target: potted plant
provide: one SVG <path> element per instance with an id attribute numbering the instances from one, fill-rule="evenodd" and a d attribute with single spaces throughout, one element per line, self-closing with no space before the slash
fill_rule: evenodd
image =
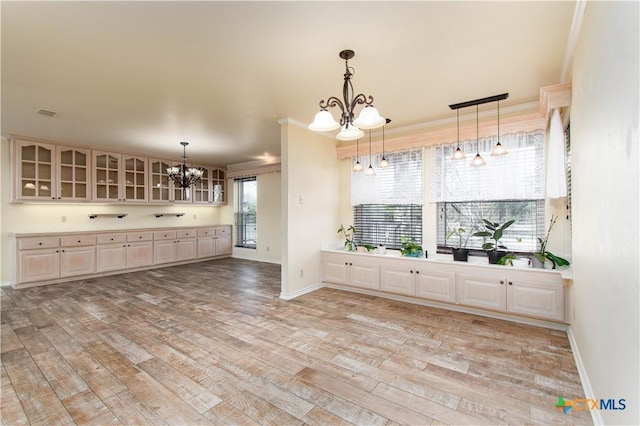
<path id="1" fill-rule="evenodd" d="M 353 234 L 357 231 L 352 224 L 346 230 L 341 223 L 341 227 L 338 229 L 337 233 L 342 233 L 345 239 L 344 247 L 345 247 L 347 251 L 352 251 L 350 252 L 356 251 L 357 245 L 353 239 Z"/>
<path id="2" fill-rule="evenodd" d="M 423 253 L 423 250 L 421 245 L 415 241 L 415 238 L 411 238 L 409 241 L 406 237 L 401 237 L 401 255 L 409 257 L 421 257 Z"/>
<path id="3" fill-rule="evenodd" d="M 495 264 L 507 253 L 498 249 L 507 249 L 507 247 L 499 243 L 499 241 L 502 237 L 505 230 L 515 222 L 514 220 L 510 220 L 501 225 L 500 224 L 483 219 L 484 225 L 486 229 L 485 231 L 480 231 L 473 234 L 472 236 L 485 237 L 489 237 L 492 241 L 488 241 L 483 244 L 482 248 L 487 251 L 490 264 Z"/>
<path id="4" fill-rule="evenodd" d="M 549 227 L 545 235 L 544 239 L 538 237 L 538 241 L 540 242 L 540 250 L 534 254 L 534 258 L 538 261 L 533 263 L 535 267 L 542 267 L 546 264 L 551 264 L 548 269 L 560 269 L 569 266 L 570 262 L 562 257 L 557 256 L 546 250 L 546 248 L 551 231 L 557 220 L 557 216 L 551 216 Z"/>
<path id="5" fill-rule="evenodd" d="M 467 233 L 463 227 L 456 226 L 446 235 L 446 240 L 448 240 L 452 237 L 458 237 L 458 242 L 457 247 L 452 248 L 453 257 L 454 261 L 462 261 L 467 262 L 468 260 L 469 251 L 466 247 L 469 235 L 463 240 L 463 234 Z"/>

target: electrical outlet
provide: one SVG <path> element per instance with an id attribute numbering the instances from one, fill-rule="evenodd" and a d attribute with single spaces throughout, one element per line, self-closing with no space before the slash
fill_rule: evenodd
<path id="1" fill-rule="evenodd" d="M 269 252 L 270 251 L 270 247 L 268 246 L 266 246 L 266 251 Z"/>
<path id="2" fill-rule="evenodd" d="M 195 220 L 197 218 L 196 214 L 193 214 L 193 219 Z"/>
<path id="3" fill-rule="evenodd" d="M 300 271 L 300 278 L 303 278 L 304 276 L 304 271 L 302 268 Z"/>
<path id="4" fill-rule="evenodd" d="M 62 216 L 61 219 L 62 222 L 66 222 L 67 221 L 67 217 L 66 216 Z"/>

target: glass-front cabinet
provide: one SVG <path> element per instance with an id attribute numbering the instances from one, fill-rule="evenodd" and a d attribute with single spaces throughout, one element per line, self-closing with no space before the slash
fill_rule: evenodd
<path id="1" fill-rule="evenodd" d="M 124 188 L 123 201 L 132 202 L 145 202 L 148 200 L 147 187 L 147 173 L 148 163 L 147 158 L 122 154 L 122 162 L 124 167 L 122 188 Z"/>
<path id="2" fill-rule="evenodd" d="M 21 140 L 17 140 L 14 147 L 16 168 L 14 194 L 14 200 L 49 201 L 53 200 L 68 201 L 88 201 L 90 197 L 89 177 L 90 173 L 90 149 L 85 149 Z"/>
<path id="3" fill-rule="evenodd" d="M 93 150 L 93 159 L 94 163 L 93 176 L 94 185 L 93 198 L 94 201 L 122 201 L 120 185 L 121 167 L 121 154 Z"/>

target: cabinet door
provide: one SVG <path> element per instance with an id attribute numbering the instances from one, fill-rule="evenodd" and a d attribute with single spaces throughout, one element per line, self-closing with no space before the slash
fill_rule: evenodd
<path id="1" fill-rule="evenodd" d="M 64 277 L 91 274 L 95 273 L 96 269 L 96 253 L 95 246 L 84 246 L 82 247 L 69 247 L 61 249 L 60 277 Z"/>
<path id="2" fill-rule="evenodd" d="M 167 175 L 167 170 L 170 166 L 169 162 L 163 160 L 151 159 L 150 162 L 150 196 L 149 194 L 150 201 L 164 201 L 168 202 L 173 200 L 169 181 Z"/>
<path id="3" fill-rule="evenodd" d="M 406 295 L 415 295 L 415 279 L 417 267 L 413 263 L 405 262 L 395 262 L 388 264 L 382 264 L 380 274 L 380 289 L 384 291 Z"/>
<path id="4" fill-rule="evenodd" d="M 123 192 L 123 201 L 132 201 L 147 202 L 147 166 L 147 158 L 127 155 L 122 154 L 123 170 L 123 180 L 122 184 Z"/>
<path id="5" fill-rule="evenodd" d="M 197 238 L 197 258 L 202 258 L 214 256 L 216 248 L 215 242 L 215 238 L 207 236 L 208 237 L 203 237 Z"/>
<path id="6" fill-rule="evenodd" d="M 323 281 L 338 284 L 349 284 L 349 262 L 347 256 L 325 254 L 323 257 Z"/>
<path id="7" fill-rule="evenodd" d="M 126 269 L 127 265 L 127 260 L 126 253 L 127 249 L 126 244 L 118 243 L 114 244 L 97 245 L 96 249 L 96 268 L 97 272 L 102 272 Z"/>
<path id="8" fill-rule="evenodd" d="M 196 238 L 187 238 L 185 239 L 181 239 L 176 241 L 176 260 L 180 261 L 181 260 L 185 260 L 194 259 L 196 256 Z"/>
<path id="9" fill-rule="evenodd" d="M 120 185 L 121 177 L 121 155 L 116 153 L 103 152 L 93 150 L 93 201 L 122 201 L 121 189 Z"/>
<path id="10" fill-rule="evenodd" d="M 54 166 L 55 152 L 55 145 L 44 144 L 27 141 L 17 140 L 15 143 L 15 159 L 16 169 L 14 198 L 25 200 L 49 200 L 56 199 L 55 188 L 55 170 Z"/>
<path id="11" fill-rule="evenodd" d="M 127 268 L 134 268 L 146 266 L 153 264 L 154 256 L 153 241 L 142 241 L 140 242 L 132 242 L 127 244 L 126 253 L 126 258 Z"/>
<path id="12" fill-rule="evenodd" d="M 349 274 L 349 284 L 353 286 L 371 289 L 379 289 L 379 268 L 377 262 L 370 262 L 362 260 L 355 260 L 348 265 L 350 269 Z"/>
<path id="13" fill-rule="evenodd" d="M 225 171 L 220 169 L 211 169 L 211 184 L 213 193 L 212 194 L 212 203 L 217 204 L 222 204 L 226 203 L 225 187 L 226 187 Z"/>
<path id="14" fill-rule="evenodd" d="M 158 241 L 154 242 L 154 264 L 170 263 L 176 261 L 176 245 L 175 240 L 166 240 L 162 241 Z"/>
<path id="15" fill-rule="evenodd" d="M 498 276 L 476 274 L 472 275 L 462 274 L 458 274 L 457 289 L 457 299 L 460 304 L 494 310 L 506 311 L 506 278 Z"/>
<path id="16" fill-rule="evenodd" d="M 552 283 L 536 282 L 521 280 L 512 280 L 512 278 L 508 278 L 507 295 L 507 310 L 508 312 L 558 321 L 565 321 L 564 302 L 564 287 L 562 283 Z"/>
<path id="17" fill-rule="evenodd" d="M 193 186 L 193 204 L 208 204 L 212 202 L 211 179 L 211 173 L 210 169 L 205 167 L 201 167 L 203 170 L 203 174 L 201 182 L 198 183 Z"/>
<path id="18" fill-rule="evenodd" d="M 231 236 L 217 236 L 215 239 L 215 247 L 216 245 L 215 254 L 218 255 L 226 255 L 232 253 L 232 247 Z"/>
<path id="19" fill-rule="evenodd" d="M 443 266 L 437 265 L 425 264 L 416 269 L 417 272 L 415 277 L 416 281 L 416 296 L 423 298 L 428 299 L 452 303 L 456 302 L 456 289 L 455 272 L 452 270 L 448 271 Z"/>
<path id="20" fill-rule="evenodd" d="M 18 281 L 22 283 L 27 282 L 42 281 L 52 279 L 60 278 L 60 254 L 59 249 L 42 249 L 40 250 L 33 250 L 21 251 L 19 257 L 19 276 Z"/>
<path id="21" fill-rule="evenodd" d="M 90 177 L 91 173 L 90 162 L 90 150 L 70 147 L 57 146 L 57 199 L 63 200 L 82 201 L 90 201 Z"/>

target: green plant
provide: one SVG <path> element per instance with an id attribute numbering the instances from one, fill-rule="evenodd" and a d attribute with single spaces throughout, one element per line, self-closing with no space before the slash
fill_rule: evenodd
<path id="1" fill-rule="evenodd" d="M 357 245 L 353 239 L 353 236 L 356 230 L 352 224 L 346 229 L 341 223 L 341 227 L 338 229 L 337 233 L 342 233 L 345 239 L 344 247 L 349 251 L 354 251 L 357 249 Z"/>
<path id="2" fill-rule="evenodd" d="M 401 237 L 401 254 L 404 256 L 413 256 L 415 257 L 420 255 L 423 249 L 421 245 L 415 241 L 415 238 L 411 238 L 409 241 L 406 237 Z"/>
<path id="3" fill-rule="evenodd" d="M 506 265 L 507 261 L 510 261 L 516 259 L 516 257 L 514 254 L 510 253 L 506 255 L 501 257 L 497 262 L 497 264 L 502 265 Z"/>
<path id="4" fill-rule="evenodd" d="M 485 242 L 482 247 L 483 249 L 488 251 L 492 250 L 503 249 L 507 249 L 507 247 L 499 243 L 499 241 L 502 237 L 505 230 L 513 224 L 516 220 L 510 220 L 501 225 L 498 223 L 491 222 L 483 218 L 484 225 L 486 229 L 485 231 L 480 231 L 473 234 L 472 236 L 485 237 L 489 237 L 492 241 Z"/>
<path id="5" fill-rule="evenodd" d="M 452 237 L 458 237 L 458 245 L 454 248 L 461 249 L 465 247 L 468 240 L 468 234 L 463 243 L 463 236 L 466 232 L 465 228 L 460 227 L 456 227 L 450 231 L 446 236 L 446 240 L 448 240 Z"/>
<path id="6" fill-rule="evenodd" d="M 544 239 L 538 237 L 538 241 L 540 242 L 540 250 L 534 254 L 535 258 L 542 263 L 544 263 L 545 259 L 549 259 L 553 264 L 554 269 L 561 267 L 567 266 L 571 263 L 569 261 L 561 257 L 557 256 L 550 252 L 546 250 L 546 248 L 551 231 L 557 220 L 557 216 L 551 216 L 549 227 L 545 235 Z"/>

